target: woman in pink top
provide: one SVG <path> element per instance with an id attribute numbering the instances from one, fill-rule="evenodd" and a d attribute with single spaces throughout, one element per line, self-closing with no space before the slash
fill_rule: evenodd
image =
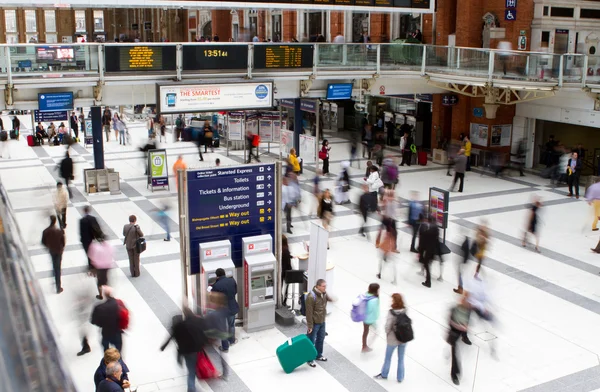
<path id="1" fill-rule="evenodd" d="M 99 294 L 95 297 L 100 300 L 103 299 L 101 286 L 108 285 L 108 270 L 113 267 L 114 259 L 113 261 L 114 249 L 103 237 L 99 237 L 96 241 L 91 244 L 88 250 L 88 256 L 96 269 L 97 275 L 97 285 Z"/>

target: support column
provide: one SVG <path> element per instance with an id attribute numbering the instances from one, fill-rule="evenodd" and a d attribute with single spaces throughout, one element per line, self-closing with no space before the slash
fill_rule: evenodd
<path id="1" fill-rule="evenodd" d="M 94 169 L 104 169 L 104 160 L 103 141 L 104 139 L 102 131 L 102 112 L 100 106 L 92 106 L 91 109 L 92 133 L 93 139 Z M 85 129 L 81 130 L 84 140 L 85 138 Z"/>
<path id="2" fill-rule="evenodd" d="M 211 14 L 211 20 L 212 32 L 213 36 L 218 35 L 220 42 L 228 42 L 231 37 L 231 14 L 229 10 L 214 10 Z"/>
<path id="3" fill-rule="evenodd" d="M 268 13 L 264 10 L 259 10 L 257 13 L 257 37 L 258 35 L 260 41 L 264 40 L 267 38 L 266 33 L 266 13 Z"/>
<path id="4" fill-rule="evenodd" d="M 292 11 L 284 10 L 282 14 L 283 14 L 282 19 L 283 26 L 282 27 L 282 38 L 283 42 L 290 42 L 294 38 L 300 40 L 297 32 L 298 30 L 297 21 L 297 17 L 298 11 Z"/>

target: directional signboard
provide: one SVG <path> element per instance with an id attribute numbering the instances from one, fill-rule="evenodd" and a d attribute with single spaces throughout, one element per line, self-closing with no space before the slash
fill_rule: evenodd
<path id="1" fill-rule="evenodd" d="M 260 164 L 219 168 L 204 170 L 191 170 L 187 172 L 188 212 L 190 251 L 190 274 L 200 273 L 199 243 L 229 239 L 232 245 L 232 259 L 237 268 L 242 266 L 242 238 L 269 233 L 275 238 L 275 164 Z"/>

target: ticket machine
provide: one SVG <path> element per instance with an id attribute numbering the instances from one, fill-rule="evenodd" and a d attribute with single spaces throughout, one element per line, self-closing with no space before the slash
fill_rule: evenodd
<path id="1" fill-rule="evenodd" d="M 231 258 L 231 244 L 229 240 L 211 242 L 203 243 L 199 244 L 201 273 L 200 282 L 201 287 L 197 295 L 201 296 L 200 301 L 203 312 L 206 306 L 206 295 L 208 292 L 208 287 L 215 283 L 216 279 L 216 270 L 220 268 L 224 269 L 226 276 L 231 277 L 235 279 L 235 266 Z"/>
<path id="2" fill-rule="evenodd" d="M 274 326 L 275 321 L 276 293 L 275 289 L 277 276 L 277 261 L 273 253 L 273 238 L 269 235 L 260 235 L 262 236 L 247 237 L 242 239 L 242 245 L 244 264 L 243 266 L 244 270 L 244 329 L 247 333 L 270 328 Z"/>

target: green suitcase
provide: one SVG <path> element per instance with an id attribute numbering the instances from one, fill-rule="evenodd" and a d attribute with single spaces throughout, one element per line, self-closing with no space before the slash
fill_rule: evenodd
<path id="1" fill-rule="evenodd" d="M 284 371 L 288 374 L 301 365 L 316 359 L 317 353 L 316 349 L 312 342 L 307 335 L 303 334 L 289 339 L 283 344 L 276 349 L 276 354 Z"/>

